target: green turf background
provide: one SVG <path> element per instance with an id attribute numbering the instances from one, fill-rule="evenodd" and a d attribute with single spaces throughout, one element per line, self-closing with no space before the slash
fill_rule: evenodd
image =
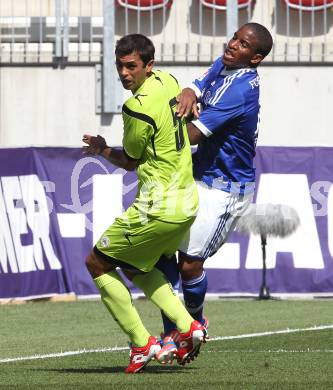
<path id="1" fill-rule="evenodd" d="M 269 331 L 303 328 L 324 325 L 333 325 L 333 300 L 297 301 L 216 300 L 207 302 L 206 311 L 210 321 L 209 335 L 213 340 L 204 345 L 198 359 L 188 366 L 162 366 L 152 361 L 144 374 L 126 375 L 122 373 L 128 362 L 128 351 L 89 353 L 73 356 L 0 363 L 0 388 L 63 389 L 258 389 L 316 389 L 325 390 L 333 389 L 333 329 L 310 331 L 217 341 L 213 338 Z M 99 301 L 66 302 L 38 302 L 21 305 L 0 305 L 0 359 L 20 357 L 86 349 L 126 347 L 127 340 Z M 157 336 L 161 330 L 161 323 L 158 310 L 149 302 L 139 299 L 136 304 L 148 329 Z"/>

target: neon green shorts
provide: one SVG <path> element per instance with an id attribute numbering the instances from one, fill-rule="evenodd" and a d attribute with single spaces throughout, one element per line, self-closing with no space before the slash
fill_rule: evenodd
<path id="1" fill-rule="evenodd" d="M 97 243 L 96 248 L 105 255 L 126 263 L 144 272 L 149 272 L 155 265 L 162 255 L 171 255 L 176 252 L 184 235 L 194 221 L 196 217 L 189 217 L 185 222 L 177 223 L 164 222 L 156 219 L 147 219 L 142 221 L 138 212 L 134 207 L 130 207 L 127 211 L 120 216 L 115 221 L 103 234 Z"/>

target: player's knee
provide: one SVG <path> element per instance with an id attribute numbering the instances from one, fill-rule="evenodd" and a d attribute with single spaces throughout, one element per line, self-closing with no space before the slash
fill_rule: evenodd
<path id="1" fill-rule="evenodd" d="M 92 251 L 91 251 L 86 258 L 85 263 L 88 270 L 92 277 L 97 277 L 99 272 L 100 266 L 99 268 L 98 260 L 96 257 L 95 253 Z"/>
<path id="2" fill-rule="evenodd" d="M 198 260 L 186 259 L 184 256 L 181 260 L 180 258 L 179 266 L 179 270 L 181 274 L 182 279 L 185 280 L 191 280 L 197 278 L 201 276 L 203 271 L 203 266 L 204 262 L 200 260 Z"/>
<path id="3" fill-rule="evenodd" d="M 97 254 L 92 250 L 88 255 L 85 262 L 87 268 L 91 276 L 94 278 L 98 277 L 102 275 L 111 271 L 115 270 L 117 266 L 112 260 L 112 258 L 111 257 L 109 261 L 104 260 L 102 257 Z"/>

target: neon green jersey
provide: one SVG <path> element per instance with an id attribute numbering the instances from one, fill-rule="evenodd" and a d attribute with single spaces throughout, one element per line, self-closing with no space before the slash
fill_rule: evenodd
<path id="1" fill-rule="evenodd" d="M 180 92 L 180 88 L 176 79 L 168 73 L 158 71 L 154 71 L 151 76 L 147 78 L 134 95 L 127 100 L 123 107 L 124 134 L 123 145 L 125 153 L 131 158 L 139 160 L 137 171 L 139 183 L 137 196 L 133 205 L 143 217 L 151 217 L 168 222 L 181 222 L 196 214 L 198 203 L 198 196 L 192 173 L 192 166 L 191 151 L 185 121 L 175 116 L 176 97 Z"/>

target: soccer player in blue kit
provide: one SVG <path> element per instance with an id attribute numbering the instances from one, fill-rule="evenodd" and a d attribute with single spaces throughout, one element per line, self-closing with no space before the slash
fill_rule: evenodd
<path id="1" fill-rule="evenodd" d="M 177 110 L 180 117 L 193 113 L 195 118 L 187 126 L 191 145 L 199 145 L 193 156 L 193 171 L 199 193 L 199 211 L 195 221 L 180 245 L 178 259 L 185 304 L 192 317 L 208 327 L 208 320 L 203 315 L 204 300 L 207 288 L 207 278 L 204 268 L 204 261 L 218 251 L 234 228 L 240 215 L 246 210 L 253 197 L 255 178 L 255 170 L 253 162 L 258 134 L 259 114 L 260 109 L 259 98 L 259 88 L 260 80 L 256 68 L 269 53 L 273 43 L 271 35 L 263 25 L 256 23 L 247 23 L 236 32 L 229 42 L 222 57 L 218 58 L 204 75 L 194 81 L 189 88 L 185 88 L 180 95 Z M 177 347 L 173 335 L 173 324 L 163 317 L 164 327 L 164 345 L 156 358 L 161 362 L 166 363 L 171 362 L 177 352 Z M 197 108 L 197 103 L 201 104 L 200 115 Z M 164 267 L 164 272 L 168 275 L 168 267 Z"/>

